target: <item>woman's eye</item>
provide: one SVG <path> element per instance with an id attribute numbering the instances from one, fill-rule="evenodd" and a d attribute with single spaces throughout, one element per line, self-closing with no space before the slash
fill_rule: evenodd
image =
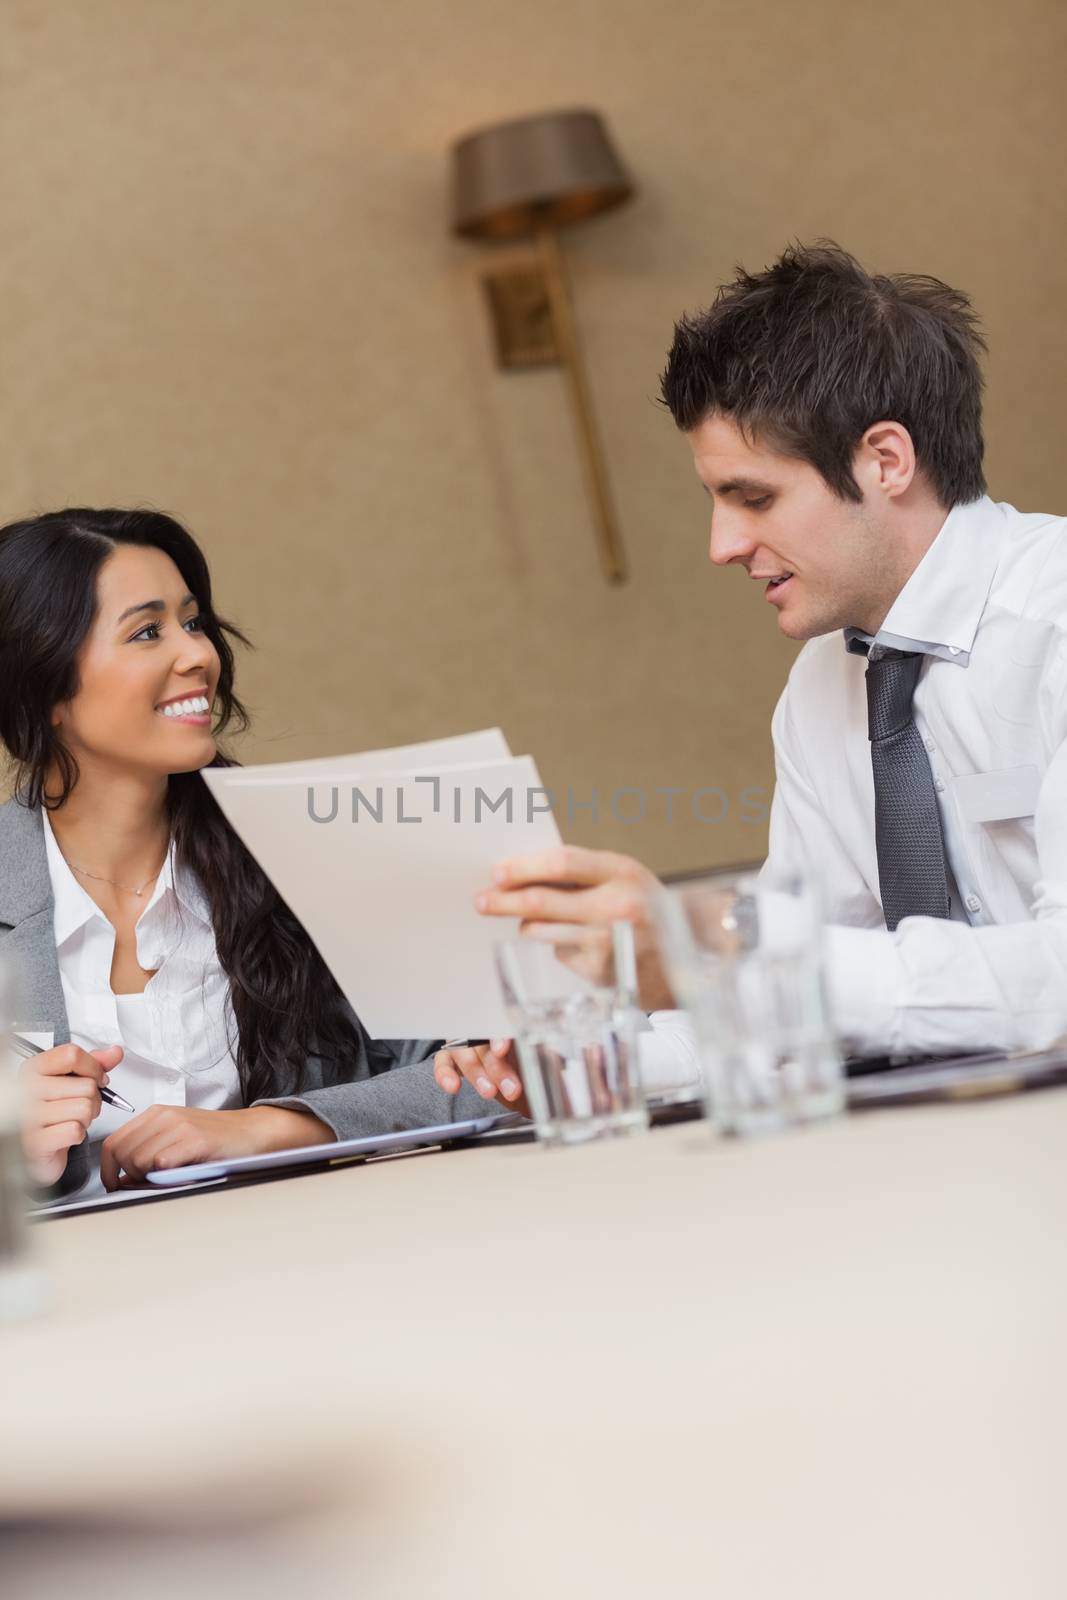
<path id="1" fill-rule="evenodd" d="M 154 621 L 133 635 L 130 642 L 145 639 L 155 641 L 159 639 L 161 624 Z M 199 614 L 189 619 L 181 626 L 186 629 L 192 629 L 198 632 L 203 632 L 203 619 Z"/>

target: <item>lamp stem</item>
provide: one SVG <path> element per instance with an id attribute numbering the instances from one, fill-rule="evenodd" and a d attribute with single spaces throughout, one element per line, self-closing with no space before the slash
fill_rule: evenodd
<path id="1" fill-rule="evenodd" d="M 608 476 L 593 409 L 590 389 L 581 353 L 567 282 L 562 252 L 556 230 L 546 225 L 537 230 L 537 246 L 547 286 L 553 322 L 562 362 L 567 374 L 595 520 L 599 555 L 605 578 L 614 583 L 626 581 L 627 567 L 620 532 L 613 506 Z"/>

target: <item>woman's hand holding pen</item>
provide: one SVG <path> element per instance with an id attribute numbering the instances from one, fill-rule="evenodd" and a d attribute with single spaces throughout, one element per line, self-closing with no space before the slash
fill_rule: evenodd
<path id="1" fill-rule="evenodd" d="M 500 1039 L 489 1042 L 449 1047 L 438 1052 L 434 1058 L 434 1077 L 439 1087 L 449 1094 L 457 1093 L 465 1079 L 485 1099 L 501 1099 L 503 1109 L 516 1111 L 525 1116 L 529 1115 L 514 1045 L 510 1040 Z"/>
<path id="2" fill-rule="evenodd" d="M 56 1183 L 66 1167 L 69 1149 L 85 1140 L 89 1126 L 101 1111 L 100 1089 L 107 1084 L 109 1071 L 122 1060 L 123 1050 L 116 1046 L 86 1052 L 73 1044 L 64 1044 L 31 1056 L 21 1068 L 25 1098 L 22 1141 L 27 1165 L 33 1180 L 45 1186 Z"/>

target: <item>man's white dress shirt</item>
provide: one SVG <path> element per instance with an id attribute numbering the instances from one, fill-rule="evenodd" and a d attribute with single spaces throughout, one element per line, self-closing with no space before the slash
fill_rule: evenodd
<path id="1" fill-rule="evenodd" d="M 155 972 L 143 993 L 115 996 L 110 983 L 116 930 L 75 877 L 58 847 L 47 812 L 43 812 L 47 857 L 55 904 L 54 922 L 58 962 L 72 1041 L 86 1049 L 120 1044 L 126 1054 L 110 1074 L 110 1085 L 140 1112 L 156 1104 L 227 1110 L 241 1105 L 237 1072 L 229 1038 L 237 1039 L 229 1004 L 229 982 L 219 963 L 208 904 L 194 877 L 177 869 L 173 846 L 136 926 L 137 959 L 143 970 Z M 90 1129 L 91 1179 L 78 1198 L 100 1191 L 99 1147 L 105 1137 L 131 1120 L 130 1114 L 105 1105 Z"/>
<path id="2" fill-rule="evenodd" d="M 929 753 L 954 889 L 953 918 L 906 917 L 892 934 L 885 928 L 879 896 L 864 657 L 848 650 L 855 635 L 828 635 L 807 642 L 795 663 L 773 719 L 776 785 L 771 817 L 768 869 L 806 870 L 823 891 L 830 993 L 839 1028 L 855 1049 L 868 1052 L 942 1052 L 970 1048 L 1041 1048 L 1067 1032 L 1067 519 L 1026 514 L 986 498 L 952 509 L 934 542 L 894 603 L 875 642 L 926 654 L 913 705 L 916 727 Z"/>

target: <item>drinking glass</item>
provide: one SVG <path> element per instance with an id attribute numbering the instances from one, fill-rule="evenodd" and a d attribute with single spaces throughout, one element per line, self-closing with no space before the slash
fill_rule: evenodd
<path id="1" fill-rule="evenodd" d="M 709 1116 L 722 1132 L 746 1135 L 762 1133 L 837 1113 L 845 1105 L 842 1058 L 830 1019 L 824 984 L 821 917 L 815 887 L 800 875 L 764 872 L 721 875 L 676 884 L 658 896 L 657 910 L 663 953 L 673 988 L 692 1016 L 701 1051 Z"/>
<path id="2" fill-rule="evenodd" d="M 21 1150 L 21 1085 L 18 1062 L 9 1042 L 16 1012 L 14 974 L 0 956 L 0 1325 L 34 1313 L 46 1302 L 45 1281 L 31 1245 L 26 1217 L 29 1197 Z"/>
<path id="3" fill-rule="evenodd" d="M 639 1077 L 637 1036 L 642 1015 L 638 1009 L 633 933 L 630 923 L 618 922 L 603 928 L 561 927 L 546 937 L 521 937 L 500 941 L 496 947 L 496 964 L 522 1068 L 528 1101 L 539 1139 L 552 1144 L 573 1144 L 599 1138 L 644 1131 L 649 1119 Z"/>

